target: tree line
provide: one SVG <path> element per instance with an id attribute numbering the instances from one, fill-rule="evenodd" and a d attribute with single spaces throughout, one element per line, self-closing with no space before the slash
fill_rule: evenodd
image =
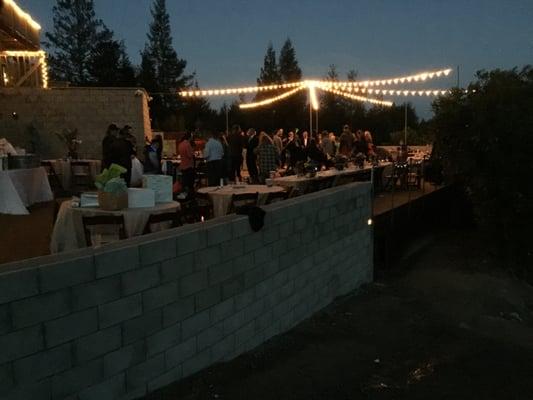
<path id="1" fill-rule="evenodd" d="M 141 64 L 136 66 L 130 61 L 124 41 L 117 38 L 115 34 L 96 14 L 93 0 L 56 0 L 53 10 L 53 29 L 46 33 L 45 47 L 49 48 L 51 76 L 53 80 L 68 82 L 73 86 L 126 87 L 144 87 L 151 96 L 150 110 L 153 128 L 166 131 L 187 130 L 205 131 L 225 129 L 227 113 L 232 123 L 267 131 L 283 128 L 287 130 L 306 129 L 309 124 L 309 113 L 305 90 L 271 106 L 242 112 L 238 105 L 246 99 L 242 97 L 215 110 L 206 98 L 180 99 L 175 90 L 198 87 L 195 73 L 188 73 L 186 60 L 179 57 L 173 45 L 170 17 L 166 7 L 166 0 L 154 0 L 151 9 L 151 19 L 145 47 L 141 53 Z M 377 106 L 370 107 L 330 94 L 322 94 L 318 128 L 339 132 L 344 124 L 372 131 L 377 143 L 390 143 L 400 140 L 393 133 L 404 129 L 404 106 L 385 108 Z M 268 44 L 257 81 L 258 85 L 279 84 L 300 81 L 303 75 L 292 41 L 288 37 L 277 55 L 272 43 Z M 418 133 L 420 126 L 419 120 L 413 107 L 408 104 L 408 118 L 412 141 L 427 141 Z M 331 65 L 324 78 L 333 81 L 340 79 L 335 65 Z M 260 100 L 278 94 L 270 92 L 257 94 L 254 100 Z M 347 80 L 357 80 L 357 70 L 351 70 L 347 75 Z"/>

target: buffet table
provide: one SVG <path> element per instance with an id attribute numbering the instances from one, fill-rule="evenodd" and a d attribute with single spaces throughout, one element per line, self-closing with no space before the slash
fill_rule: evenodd
<path id="1" fill-rule="evenodd" d="M 217 217 L 227 215 L 231 204 L 232 196 L 235 194 L 252 194 L 259 193 L 258 200 L 258 205 L 265 204 L 269 193 L 274 193 L 283 192 L 285 189 L 279 186 L 253 185 L 229 185 L 222 187 L 207 187 L 199 189 L 198 192 L 204 194 L 208 194 L 213 203 L 213 208 L 214 216 Z"/>
<path id="2" fill-rule="evenodd" d="M 38 168 L 0 171 L 0 213 L 6 214 L 23 215 L 28 215 L 29 213 L 26 207 L 35 204 L 45 202 L 52 201 L 54 197 L 49 183 L 47 174 L 45 169 L 41 167 Z"/>
<path id="3" fill-rule="evenodd" d="M 82 217 L 87 217 L 103 215 L 123 215 L 124 219 L 126 235 L 128 238 L 141 235 L 151 214 L 159 214 L 172 212 L 176 212 L 180 206 L 178 202 L 161 203 L 149 208 L 130 208 L 118 211 L 105 211 L 98 208 L 89 208 L 73 207 L 71 200 L 62 203 L 57 218 L 52 234 L 50 249 L 52 253 L 57 253 L 74 250 L 86 247 Z"/>

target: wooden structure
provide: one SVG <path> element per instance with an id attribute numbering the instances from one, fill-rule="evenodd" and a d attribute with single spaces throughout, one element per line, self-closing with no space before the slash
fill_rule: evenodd
<path id="1" fill-rule="evenodd" d="M 40 49 L 40 25 L 36 22 L 12 0 L 0 0 L 0 88 L 7 87 L 31 87 L 48 88 L 48 76 L 45 52 Z"/>

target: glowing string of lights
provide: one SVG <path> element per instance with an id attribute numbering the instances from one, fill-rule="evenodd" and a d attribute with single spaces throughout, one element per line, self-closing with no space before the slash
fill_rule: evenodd
<path id="1" fill-rule="evenodd" d="M 44 88 L 48 88 L 49 79 L 48 72 L 48 68 L 46 56 L 46 52 L 41 50 L 42 51 L 4 51 L 0 52 L 0 56 L 13 57 L 24 57 L 39 58 L 42 79 Z M 8 80 L 7 75 L 3 77 L 6 84 Z"/>
<path id="2" fill-rule="evenodd" d="M 377 80 L 351 81 L 337 81 L 333 82 L 329 81 L 321 81 L 321 83 L 330 84 L 339 87 L 365 87 L 393 85 L 416 82 L 424 82 L 429 79 L 432 79 L 450 75 L 452 69 L 449 68 L 440 70 L 429 71 L 411 75 L 391 78 L 385 78 Z"/>
<path id="3" fill-rule="evenodd" d="M 389 101 L 355 95 L 350 93 L 339 90 L 326 87 L 321 87 L 322 90 L 351 99 L 363 102 L 389 107 L 393 106 L 393 102 Z"/>
<path id="4" fill-rule="evenodd" d="M 179 92 L 180 96 L 187 97 L 222 96 L 236 94 L 256 93 L 257 92 L 270 91 L 282 89 L 297 88 L 303 85 L 303 82 L 298 82 L 294 83 L 289 83 L 272 85 L 264 86 L 242 87 L 230 88 L 224 88 L 204 90 L 195 90 L 183 91 Z"/>
<path id="5" fill-rule="evenodd" d="M 41 26 L 35 21 L 33 19 L 29 14 L 24 11 L 12 0 L 4 0 L 4 4 L 11 7 L 17 16 L 25 20 L 33 29 L 37 30 L 41 30 Z"/>
<path id="6" fill-rule="evenodd" d="M 255 108 L 271 104 L 282 100 L 293 95 L 298 92 L 306 88 L 304 87 L 306 86 L 301 86 L 296 88 L 282 94 L 278 96 L 260 101 L 258 102 L 242 104 L 240 106 L 241 109 L 248 109 Z"/>

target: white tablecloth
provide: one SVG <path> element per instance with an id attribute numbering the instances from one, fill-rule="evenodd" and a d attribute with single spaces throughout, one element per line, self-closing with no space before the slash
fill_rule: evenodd
<path id="1" fill-rule="evenodd" d="M 128 238 L 141 235 L 151 214 L 158 214 L 172 212 L 178 210 L 180 206 L 178 202 L 162 203 L 150 208 L 130 208 L 118 211 L 106 211 L 96 208 L 86 208 L 72 207 L 72 201 L 66 201 L 61 205 L 53 231 L 51 240 L 50 249 L 52 253 L 57 253 L 74 250 L 86 247 L 82 218 L 84 216 L 113 215 L 123 215 L 125 224 L 126 235 Z"/>
<path id="2" fill-rule="evenodd" d="M 229 185 L 221 188 L 215 187 L 208 187 L 199 189 L 198 192 L 203 194 L 208 193 L 213 203 L 214 215 L 216 217 L 227 215 L 230 207 L 233 194 L 250 194 L 259 193 L 258 200 L 258 205 L 262 205 L 266 203 L 269 193 L 277 193 L 286 190 L 282 187 L 278 186 L 269 187 L 265 185 Z"/>
<path id="3" fill-rule="evenodd" d="M 53 160 L 45 160 L 52 163 L 52 166 L 55 172 L 58 176 L 62 183 L 63 189 L 68 190 L 72 187 L 72 179 L 71 162 L 73 161 L 88 162 L 90 165 L 90 173 L 91 181 L 94 181 L 96 176 L 101 172 L 101 160 L 72 160 L 57 159 Z"/>
<path id="4" fill-rule="evenodd" d="M 345 169 L 341 171 L 334 169 L 330 169 L 325 171 L 321 171 L 317 173 L 315 177 L 309 178 L 311 177 L 293 175 L 284 177 L 276 178 L 273 179 L 273 183 L 276 185 L 281 186 L 288 188 L 297 187 L 306 185 L 311 181 L 323 179 L 331 177 L 336 177 L 346 175 L 355 175 L 363 173 L 367 173 L 371 171 L 372 167 L 370 164 L 366 164 L 363 169 L 356 167 L 350 167 Z M 392 163 L 382 163 L 376 168 L 383 168 Z"/>
<path id="5" fill-rule="evenodd" d="M 16 170 L 0 171 L 0 213 L 6 214 L 23 215 L 30 214 L 25 207 L 38 203 L 53 201 L 53 194 L 50 187 L 47 174 L 45 168 L 36 168 L 32 169 L 22 169 Z"/>

